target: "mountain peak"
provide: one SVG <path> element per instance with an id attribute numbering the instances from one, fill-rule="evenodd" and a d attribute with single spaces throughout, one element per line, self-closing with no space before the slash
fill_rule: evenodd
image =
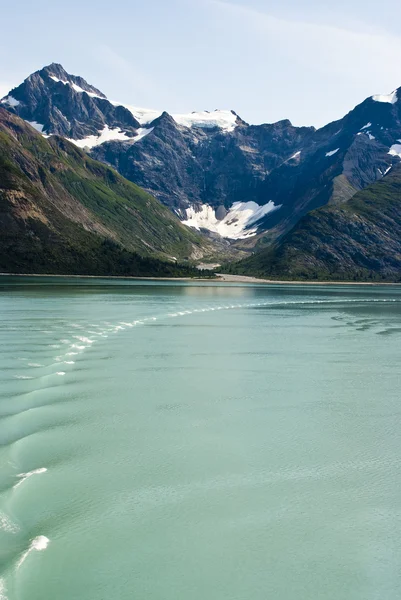
<path id="1" fill-rule="evenodd" d="M 82 77 L 73 75 L 68 73 L 60 63 L 52 63 L 44 67 L 34 75 L 38 74 L 46 79 L 50 79 L 56 83 L 60 82 L 66 85 L 67 84 L 73 88 L 77 92 L 85 92 L 91 95 L 106 99 L 106 96 L 98 89 L 91 85 L 84 79 Z"/>
<path id="2" fill-rule="evenodd" d="M 52 74 L 58 76 L 62 76 L 69 77 L 69 75 L 62 65 L 59 63 L 54 62 L 44 67 L 38 72 L 44 72 L 48 74 Z"/>
<path id="3" fill-rule="evenodd" d="M 57 134 L 72 139 L 85 139 L 89 136 L 99 137 L 105 129 L 114 131 L 118 133 L 123 129 L 131 138 L 139 127 L 139 123 L 130 112 L 122 107 L 114 106 L 109 102 L 104 94 L 81 77 L 68 73 L 61 64 L 53 62 L 27 77 L 22 84 L 12 90 L 7 97 L 2 100 L 2 104 L 35 127 L 39 131 L 43 133 Z"/>

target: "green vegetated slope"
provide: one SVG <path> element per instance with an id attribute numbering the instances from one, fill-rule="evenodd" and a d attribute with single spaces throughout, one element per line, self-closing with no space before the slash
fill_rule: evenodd
<path id="1" fill-rule="evenodd" d="M 349 201 L 337 206 L 327 206 L 313 211 L 303 217 L 295 227 L 275 245 L 229 267 L 230 272 L 278 279 L 376 281 L 401 281 L 401 166 L 396 166 L 380 181 L 359 192 Z"/>
<path id="2" fill-rule="evenodd" d="M 182 260 L 207 253 L 207 243 L 199 235 L 182 225 L 176 217 L 159 202 L 140 188 L 120 176 L 110 168 L 89 158 L 86 154 L 65 140 L 55 136 L 45 139 L 21 119 L 0 108 L 0 270 L 4 272 L 151 275 L 181 275 L 196 271 L 175 265 L 173 257 Z M 168 263 L 155 259 L 169 259 Z"/>

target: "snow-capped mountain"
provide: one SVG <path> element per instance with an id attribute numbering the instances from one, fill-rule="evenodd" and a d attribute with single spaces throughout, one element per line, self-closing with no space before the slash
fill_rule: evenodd
<path id="1" fill-rule="evenodd" d="M 393 164 L 401 160 L 401 88 L 388 95 L 376 95 L 364 101 L 342 119 L 317 130 L 312 127 L 294 127 L 288 120 L 256 126 L 247 124 L 232 111 L 220 110 L 171 115 L 165 112 L 128 105 L 108 100 L 103 93 L 80 77 L 68 74 L 61 65 L 52 64 L 31 75 L 1 101 L 2 106 L 22 117 L 45 135 L 58 134 L 87 149 L 93 157 L 113 166 L 124 176 L 146 189 L 177 213 L 186 225 L 230 239 L 244 239 L 248 245 L 267 232 L 268 240 L 285 232 L 303 215 L 310 210 L 328 203 L 339 203 L 347 200 L 359 190 L 385 176 Z"/>
<path id="2" fill-rule="evenodd" d="M 68 74 L 61 65 L 54 63 L 32 74 L 19 86 L 2 99 L 1 103 L 29 122 L 40 132 L 46 135 L 57 134 L 67 137 L 79 147 L 90 149 L 107 141 L 138 141 L 152 130 L 151 123 L 161 116 L 164 112 L 151 109 L 145 109 L 108 100 L 100 90 L 88 84 L 83 78 Z M 208 129 L 218 128 L 223 131 L 232 131 L 236 128 L 237 117 L 234 112 L 217 110 L 212 112 L 208 111 L 171 115 L 178 125 Z"/>
<path id="3" fill-rule="evenodd" d="M 1 102 L 4 108 L 8 108 L 33 125 L 36 129 L 45 134 L 57 134 L 75 140 L 80 140 L 91 136 L 100 137 L 103 132 L 108 131 L 114 132 L 117 140 L 123 131 L 125 135 L 124 139 L 135 136 L 135 131 L 140 127 L 139 123 L 127 108 L 120 106 L 113 106 L 100 91 L 81 78 L 68 74 L 61 65 L 54 63 L 29 76 L 21 85 L 11 91 Z M 109 137 L 104 132 L 103 137 Z"/>

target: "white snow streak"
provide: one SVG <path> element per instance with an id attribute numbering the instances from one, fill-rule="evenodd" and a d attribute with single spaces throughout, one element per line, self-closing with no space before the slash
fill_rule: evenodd
<path id="1" fill-rule="evenodd" d="M 364 131 L 362 130 L 367 129 L 372 126 L 372 123 L 370 122 L 368 122 L 365 126 L 361 127 L 360 131 Z"/>
<path id="2" fill-rule="evenodd" d="M 85 93 L 89 96 L 95 98 L 106 99 L 96 94 L 85 90 L 76 84 L 67 80 L 68 81 L 61 80 L 58 78 L 52 75 L 48 76 L 56 82 L 60 82 L 64 84 L 64 85 L 68 85 L 72 87 L 76 92 L 81 93 Z"/>
<path id="3" fill-rule="evenodd" d="M 327 152 L 325 156 L 328 157 L 330 157 L 336 154 L 340 149 L 341 148 L 337 148 L 337 149 Z"/>
<path id="4" fill-rule="evenodd" d="M 235 239 L 243 239 L 254 236 L 257 232 L 257 226 L 255 224 L 264 216 L 281 207 L 275 206 L 274 202 L 270 201 L 265 205 L 261 206 L 254 202 L 236 202 L 232 205 L 227 214 L 223 219 L 219 220 L 216 217 L 215 210 L 209 205 L 203 204 L 200 211 L 196 211 L 194 207 L 186 208 L 187 218 L 183 223 L 198 230 L 205 229 L 218 234 L 224 238 Z M 255 225 L 253 228 L 249 226 Z"/>
<path id="5" fill-rule="evenodd" d="M 129 138 L 134 142 L 138 142 L 152 132 L 154 128 L 153 127 L 151 128 L 141 128 L 136 131 L 137 135 L 133 138 Z"/>

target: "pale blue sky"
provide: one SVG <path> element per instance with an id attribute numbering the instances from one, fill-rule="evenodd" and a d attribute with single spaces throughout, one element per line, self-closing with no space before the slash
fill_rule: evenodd
<path id="1" fill-rule="evenodd" d="M 0 92 L 1 96 L 32 72 L 51 62 L 59 62 L 71 73 L 82 76 L 112 99 L 131 104 L 175 112 L 221 108 L 233 109 L 248 122 L 258 123 L 290 118 L 295 125 L 320 125 L 340 117 L 369 95 L 389 92 L 401 85 L 401 1 L 380 3 L 370 0 L 288 0 L 281 2 L 266 0 L 129 0 L 120 1 L 54 0 L 20 0 L 3 4 L 1 19 L 0 53 L 2 57 L 0 75 Z"/>

